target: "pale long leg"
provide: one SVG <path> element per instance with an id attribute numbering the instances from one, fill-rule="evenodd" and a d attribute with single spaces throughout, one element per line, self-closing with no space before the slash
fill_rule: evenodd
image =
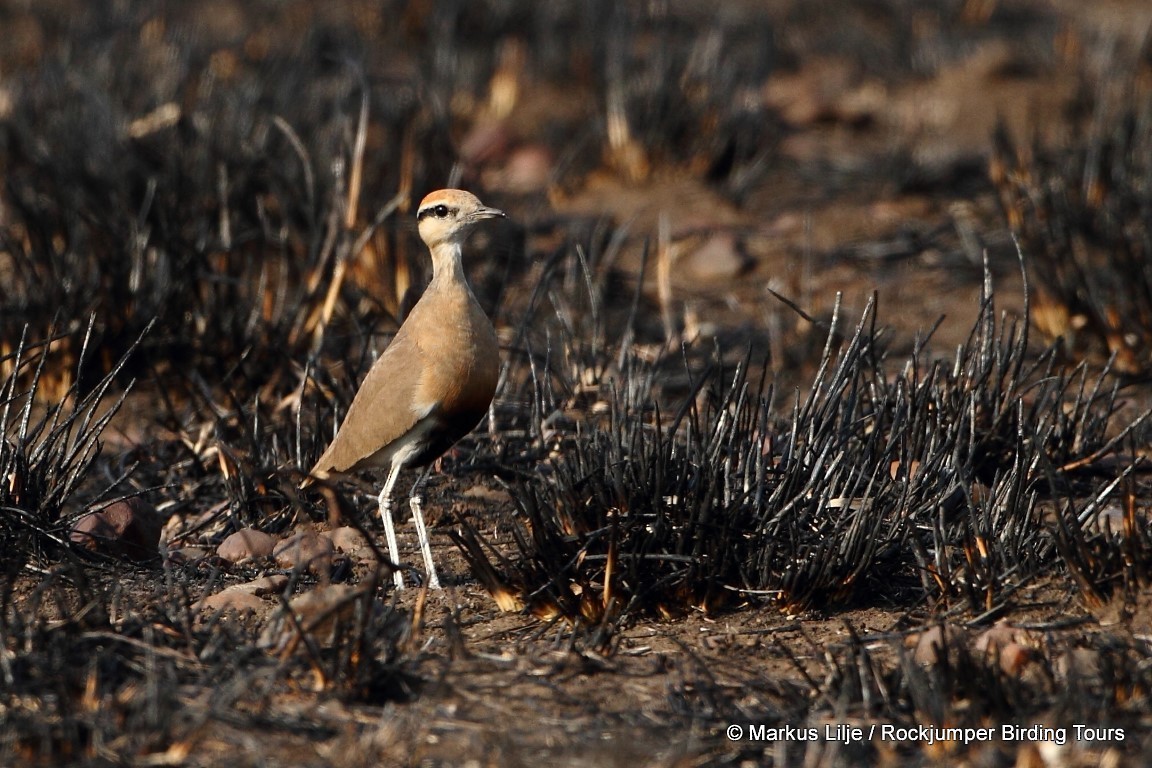
<path id="1" fill-rule="evenodd" d="M 400 568 L 400 560 L 397 540 L 391 512 L 391 493 L 401 468 L 400 463 L 393 463 L 382 490 L 378 497 L 378 504 L 384 527 L 390 558 L 397 568 L 392 575 L 397 590 L 404 589 L 404 580 L 402 568 Z"/>
<path id="2" fill-rule="evenodd" d="M 417 531 L 419 543 L 428 577 L 428 584 L 431 589 L 440 589 L 441 587 L 432 557 L 429 538 L 421 510 L 423 485 L 428 475 L 428 470 L 424 470 L 414 485 L 411 492 L 409 501 Z"/>

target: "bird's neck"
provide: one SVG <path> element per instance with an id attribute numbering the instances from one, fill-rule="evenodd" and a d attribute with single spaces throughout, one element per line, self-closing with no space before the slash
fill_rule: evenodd
<path id="1" fill-rule="evenodd" d="M 462 266 L 462 250 L 459 243 L 441 243 L 431 249 L 433 268 L 433 282 L 458 282 L 466 284 Z"/>

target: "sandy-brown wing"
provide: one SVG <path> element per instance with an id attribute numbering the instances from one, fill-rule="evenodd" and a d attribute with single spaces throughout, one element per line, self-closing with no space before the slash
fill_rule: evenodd
<path id="1" fill-rule="evenodd" d="M 320 477 L 329 472 L 348 472 L 364 466 L 375 466 L 372 457 L 391 443 L 413 429 L 423 414 L 416 408 L 414 402 L 423 366 L 421 360 L 422 352 L 409 336 L 403 327 L 372 367 L 362 383 L 332 443 L 309 473 Z"/>

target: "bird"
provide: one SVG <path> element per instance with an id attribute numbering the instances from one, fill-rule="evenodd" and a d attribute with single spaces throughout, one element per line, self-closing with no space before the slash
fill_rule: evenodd
<path id="1" fill-rule="evenodd" d="M 388 472 L 377 501 L 392 562 L 400 562 L 393 519 L 391 493 L 402 468 L 429 465 L 480 423 L 493 401 L 499 377 L 499 349 L 494 327 L 478 302 L 465 277 L 462 265 L 462 246 L 474 226 L 482 220 L 507 216 L 503 211 L 483 205 L 473 193 L 457 189 L 443 189 L 428 194 L 419 205 L 417 219 L 418 233 L 430 251 L 433 269 L 431 281 L 391 341 L 364 378 L 334 438 L 310 471 L 303 485 L 341 475 L 363 472 Z M 440 588 L 421 508 L 417 480 L 409 499 L 430 588 Z M 399 569 L 392 573 L 396 589 L 404 589 L 403 573 Z"/>

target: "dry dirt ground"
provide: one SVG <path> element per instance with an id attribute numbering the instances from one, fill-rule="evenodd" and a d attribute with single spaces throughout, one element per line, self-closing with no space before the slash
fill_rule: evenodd
<path id="1" fill-rule="evenodd" d="M 504 553 L 512 553 L 513 486 L 451 455 L 429 484 L 425 507 L 436 528 L 432 548 L 447 589 L 378 591 L 377 650 L 346 647 L 335 658 L 316 648 L 257 649 L 256 638 L 278 604 L 271 595 L 257 616 L 174 619 L 148 602 L 200 595 L 283 569 L 270 564 L 231 568 L 209 558 L 188 569 L 91 565 L 93 588 L 122 613 L 89 622 L 69 580 L 51 559 L 31 563 L 9 583 L 2 670 L 9 676 L 62 633 L 79 653 L 136 643 L 122 668 L 94 663 L 53 695 L 73 704 L 37 705 L 29 692 L 6 697 L 0 716 L 24 735 L 5 744 L 6 758 L 26 764 L 292 766 L 354 765 L 591 766 L 660 765 L 1140 765 L 1152 751 L 1147 689 L 1123 683 L 1122 663 L 1084 656 L 1112 643 L 1134 664 L 1147 666 L 1152 607 L 1146 585 L 1128 604 L 1092 603 L 1068 576 L 1027 580 L 994 615 L 982 615 L 963 602 L 857 594 L 848 602 L 788 612 L 770 595 L 740 594 L 713 611 L 696 606 L 666 617 L 641 612 L 607 628 L 500 609 L 447 533 L 461 513 Z M 502 128 L 517 139 L 485 137 L 479 120 L 455 131 L 460 145 L 518 142 L 529 150 L 477 150 L 461 181 L 504 207 L 523 232 L 524 253 L 540 264 L 574 232 L 605 230 L 619 243 L 615 267 L 627 286 L 644 270 L 645 326 L 658 338 L 664 306 L 683 341 L 774 350 L 767 364 L 785 394 L 812 381 L 820 356 L 780 348 L 792 342 L 818 350 L 838 295 L 850 327 L 875 293 L 879 323 L 891 329 L 890 354 L 899 359 L 942 317 L 930 347 L 947 358 L 978 319 L 986 256 L 1000 312 L 1019 316 L 1025 304 L 1017 249 L 987 173 L 998 123 L 1018 142 L 1057 146 L 1070 138 L 1084 84 L 1148 75 L 1145 43 L 1152 7 L 1138 0 L 1097 3 L 964 1 L 933 14 L 909 3 L 731 4 L 718 13 L 739 23 L 766 18 L 788 60 L 767 70 L 755 93 L 731 94 L 766 105 L 777 122 L 770 141 L 742 157 L 746 182 L 730 173 L 720 184 L 691 165 L 629 160 L 627 144 L 553 183 L 534 187 L 536 160 L 558 177 L 571 156 L 545 142 L 543 125 L 587 120 L 589 93 L 566 94 L 544 79 L 524 78 Z M 1042 712 L 1019 725 L 1065 726 L 1068 740 L 978 738 L 970 742 L 846 736 L 886 720 L 892 690 L 916 690 L 900 724 L 965 722 L 962 712 L 984 685 L 1002 699 L 987 712 Z M 58 16 L 28 4 L 8 3 L 3 18 L 0 118 L 12 120 L 14 81 L 58 45 Z M 169 11 L 191 30 L 166 38 L 173 47 L 198 34 L 229 38 L 220 49 L 260 46 L 269 31 L 227 0 Z M 132 453 L 174 427 L 138 417 L 163 402 L 144 382 L 106 431 L 102 450 L 153 467 L 184 458 Z M 207 508 L 183 478 L 155 491 L 156 506 L 174 519 L 193 520 Z M 1105 704 L 1077 708 L 1060 697 L 1078 663 Z M 277 532 L 329 523 L 274 499 Z M 100 723 L 55 730 L 28 724 L 38 708 Z M 654 17 L 679 16 L 687 27 L 711 24 L 707 11 L 658 2 Z M 910 684 L 916 667 L 948 667 L 949 692 L 933 700 L 933 681 Z M 673 268 L 666 287 L 642 254 L 665 238 Z M 832 730 L 837 737 L 809 741 L 797 731 L 756 738 L 756 727 Z M 1075 739 L 1072 724 L 1123 729 L 1125 738 Z M 379 533 L 370 496 L 349 494 L 368 533 Z M 200 632 L 217 621 L 220 640 L 153 642 L 157 636 Z M 921 635 L 944 623 L 951 634 L 938 654 L 926 647 Z M 511 19 L 490 46 L 533 36 Z M 1150 398 L 1138 381 L 1126 391 L 1133 414 Z M 407 3 L 412 18 L 434 18 L 440 3 Z M 412 527 L 400 525 L 402 551 L 418 555 Z M 148 25 L 148 12 L 122 17 L 130 33 Z M 996 621 L 1008 622 L 1020 634 L 988 639 Z M 515 335 L 508 308 L 497 320 L 506 343 Z M 817 322 L 813 327 L 771 293 L 786 296 Z M 135 623 L 132 639 L 119 639 L 105 628 Z M 349 4 L 351 24 L 380 25 Z M 36 615 L 46 622 L 33 633 L 15 617 Z M 1076 714 L 1109 709 L 1105 720 L 1079 722 Z M 204 473 L 230 470 L 221 452 Z M 962 714 L 930 711 L 940 699 Z M 113 478 L 89 478 L 84 488 L 110 485 Z M 371 621 L 358 613 L 343 631 Z M 966 32 L 937 28 L 942 17 Z M 357 562 L 352 583 L 369 572 Z"/>

